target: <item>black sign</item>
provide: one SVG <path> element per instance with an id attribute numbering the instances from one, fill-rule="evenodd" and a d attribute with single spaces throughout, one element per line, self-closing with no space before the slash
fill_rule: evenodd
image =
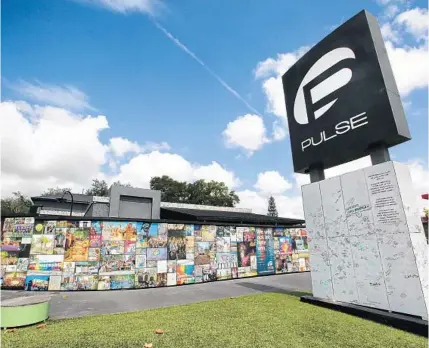
<path id="1" fill-rule="evenodd" d="M 315 46 L 284 74 L 283 81 L 293 160 L 295 173 L 308 173 L 311 167 L 325 169 L 368 155 L 372 146 L 384 145 L 390 147 L 411 139 L 402 104 L 379 27 L 376 18 L 366 11 L 362 11 L 342 25 Z"/>

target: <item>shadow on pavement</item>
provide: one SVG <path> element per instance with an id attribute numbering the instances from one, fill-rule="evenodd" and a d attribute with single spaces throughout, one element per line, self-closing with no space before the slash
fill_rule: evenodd
<path id="1" fill-rule="evenodd" d="M 237 283 L 237 285 L 245 287 L 251 289 L 266 293 L 278 293 L 285 294 L 298 297 L 302 296 L 309 295 L 312 293 L 310 292 L 298 291 L 285 289 L 283 288 L 272 286 L 249 282 L 240 282 L 242 283 Z"/>

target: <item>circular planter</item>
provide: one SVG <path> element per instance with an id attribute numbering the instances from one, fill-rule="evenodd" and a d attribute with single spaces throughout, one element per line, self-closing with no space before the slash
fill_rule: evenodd
<path id="1" fill-rule="evenodd" d="M 2 301 L 1 306 L 0 326 L 3 328 L 19 327 L 38 323 L 44 321 L 48 318 L 50 305 L 49 301 L 51 297 L 47 296 L 26 296 L 28 297 L 23 297 Z"/>

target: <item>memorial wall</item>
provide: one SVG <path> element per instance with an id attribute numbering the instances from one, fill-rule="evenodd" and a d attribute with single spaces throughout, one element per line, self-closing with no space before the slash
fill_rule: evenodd
<path id="1" fill-rule="evenodd" d="M 70 221 L 60 220 L 44 221 L 31 218 L 6 218 L 3 225 L 1 253 L 2 257 L 2 288 L 33 290 L 101 290 L 160 287 L 291 272 L 302 272 L 310 270 L 306 229 L 300 229 L 220 226 L 212 225 L 177 224 L 124 221 Z"/>
<path id="2" fill-rule="evenodd" d="M 351 303 L 419 316 L 428 319 L 428 281 L 427 244 L 421 221 L 417 195 L 412 185 L 410 174 L 407 166 L 399 163 L 386 162 L 377 165 L 329 179 L 303 186 L 302 190 L 309 247 L 311 254 L 313 296 L 338 301 Z"/>

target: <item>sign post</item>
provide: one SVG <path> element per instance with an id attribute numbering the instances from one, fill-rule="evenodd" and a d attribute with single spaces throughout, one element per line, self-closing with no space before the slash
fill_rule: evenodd
<path id="1" fill-rule="evenodd" d="M 408 166 L 390 161 L 389 148 L 412 139 L 377 19 L 366 11 L 361 11 L 313 47 L 283 75 L 282 79 L 285 96 L 293 161 L 295 173 L 309 173 L 311 184 L 302 186 L 303 204 L 309 243 L 313 296 L 319 299 L 370 307 L 428 318 L 428 278 L 427 245 L 422 226 L 416 193 L 413 188 Z M 365 156 L 370 157 L 373 166 L 325 180 L 324 170 Z"/>

